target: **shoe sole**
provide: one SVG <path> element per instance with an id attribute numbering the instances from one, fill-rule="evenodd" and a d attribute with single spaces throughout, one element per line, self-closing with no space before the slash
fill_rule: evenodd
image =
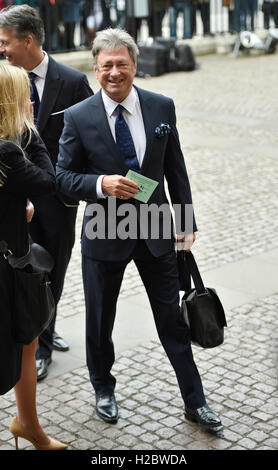
<path id="1" fill-rule="evenodd" d="M 190 421 L 198 424 L 200 427 L 206 431 L 214 433 L 216 433 L 222 430 L 223 428 L 222 422 L 221 424 L 215 424 L 207 425 L 200 423 L 200 421 L 194 417 L 186 413 L 185 414 L 185 418 Z"/>
<path id="2" fill-rule="evenodd" d="M 99 413 L 97 409 L 96 408 L 96 412 L 99 417 L 104 421 L 111 424 L 116 424 L 118 420 L 118 417 L 114 418 L 109 418 L 104 416 Z"/>
<path id="3" fill-rule="evenodd" d="M 53 345 L 53 350 L 63 352 L 69 351 L 68 350 L 71 348 L 67 347 L 63 348 L 59 347 Z"/>

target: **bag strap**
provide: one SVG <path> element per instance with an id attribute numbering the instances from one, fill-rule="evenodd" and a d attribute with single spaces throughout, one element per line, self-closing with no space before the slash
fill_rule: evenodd
<path id="1" fill-rule="evenodd" d="M 196 290 L 198 295 L 206 294 L 207 292 L 205 287 L 201 276 L 195 259 L 191 251 L 179 250 L 181 251 L 177 251 L 177 255 L 179 272 L 181 284 L 181 289 L 186 291 L 190 290 L 191 286 L 190 278 L 192 277 Z"/>
<path id="2" fill-rule="evenodd" d="M 198 295 L 199 295 L 207 293 L 206 289 L 205 287 L 201 276 L 195 259 L 192 252 L 190 251 L 185 251 L 185 255 L 189 266 L 189 270 L 193 280 Z"/>
<path id="3" fill-rule="evenodd" d="M 185 257 L 185 251 L 183 250 L 179 250 L 176 252 L 177 258 L 178 270 L 180 286 L 180 290 L 186 292 L 190 290 L 191 288 L 191 275 L 189 270 L 187 261 Z"/>

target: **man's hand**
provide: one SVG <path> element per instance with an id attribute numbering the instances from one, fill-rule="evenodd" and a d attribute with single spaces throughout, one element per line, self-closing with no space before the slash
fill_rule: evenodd
<path id="1" fill-rule="evenodd" d="M 192 234 L 178 235 L 177 236 L 177 247 L 178 251 L 184 250 L 186 251 L 190 251 L 191 248 L 196 239 L 196 234 L 194 233 L 190 233 Z"/>
<path id="2" fill-rule="evenodd" d="M 135 196 L 138 192 L 138 184 L 126 177 L 119 175 L 108 175 L 103 177 L 102 184 L 102 191 L 110 196 L 115 196 L 118 198 L 127 200 L 128 199 Z"/>
<path id="3" fill-rule="evenodd" d="M 28 198 L 27 200 L 26 211 L 26 215 L 27 223 L 30 223 L 34 214 L 34 207 L 30 200 Z"/>

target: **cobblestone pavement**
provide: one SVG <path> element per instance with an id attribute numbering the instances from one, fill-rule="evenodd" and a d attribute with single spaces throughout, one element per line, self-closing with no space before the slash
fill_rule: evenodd
<path id="1" fill-rule="evenodd" d="M 277 315 L 278 295 L 274 295 L 254 303 L 244 305 L 227 314 L 229 326 L 224 344 L 216 349 L 204 350 L 193 347 L 195 359 L 203 379 L 204 388 L 207 394 L 209 403 L 221 416 L 225 429 L 217 436 L 205 433 L 184 419 L 182 401 L 176 383 L 175 377 L 161 346 L 155 341 L 141 345 L 118 356 L 113 371 L 117 376 L 118 382 L 116 395 L 120 410 L 120 419 L 116 425 L 107 425 L 97 417 L 94 410 L 94 399 L 85 366 L 59 377 L 46 380 L 38 385 L 38 407 L 41 420 L 46 432 L 69 444 L 69 449 L 90 450 L 224 450 L 278 450 L 278 403 L 277 380 L 278 338 L 278 319 Z M 5 442 L 0 449 L 12 449 L 12 438 L 7 428 L 11 418 L 16 412 L 13 393 L 9 393 L 0 399 L 1 412 L 0 439 Z"/>
<path id="2" fill-rule="evenodd" d="M 158 341 L 145 342 L 118 355 L 114 367 L 118 382 L 116 393 L 120 410 L 120 419 L 116 425 L 105 424 L 95 415 L 94 398 L 85 365 L 55 378 L 49 378 L 38 384 L 38 408 L 41 421 L 48 433 L 68 443 L 70 449 L 91 450 L 113 449 L 169 450 L 278 450 L 278 403 L 277 380 L 278 350 L 278 284 L 277 292 L 226 312 L 228 324 L 224 345 L 211 350 L 203 350 L 193 347 L 195 359 L 201 374 L 208 402 L 222 417 L 224 429 L 218 436 L 205 433 L 184 419 L 182 402 L 173 372 Z M 174 73 L 146 80 L 136 79 L 137 85 L 172 96 L 176 104 L 178 128 L 190 178 L 199 231 L 194 250 L 201 271 L 206 271 L 273 250 L 278 247 L 277 213 L 278 133 L 278 99 L 277 76 L 278 54 L 268 56 L 254 55 L 233 59 L 229 56 L 211 56 L 199 58 L 200 68 L 193 73 Z M 67 318 L 85 310 L 80 275 L 79 233 L 84 205 L 81 205 L 78 217 L 77 238 L 59 310 L 59 318 Z M 11 417 L 17 412 L 12 391 L 0 398 L 0 449 L 12 449 L 13 444 L 8 428 Z M 142 284 L 132 263 L 127 268 L 121 294 L 123 299 L 143 290 Z M 95 90 L 98 86 L 90 73 L 89 78 Z M 20 441 L 21 448 L 32 448 L 24 441 Z"/>

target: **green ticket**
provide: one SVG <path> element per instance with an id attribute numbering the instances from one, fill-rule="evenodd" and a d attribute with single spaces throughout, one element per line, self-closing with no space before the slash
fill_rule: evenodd
<path id="1" fill-rule="evenodd" d="M 150 197 L 157 186 L 158 182 L 142 175 L 130 169 L 126 175 L 126 177 L 137 183 L 139 187 L 139 192 L 133 197 L 136 199 L 141 201 L 142 202 L 147 203 Z"/>

